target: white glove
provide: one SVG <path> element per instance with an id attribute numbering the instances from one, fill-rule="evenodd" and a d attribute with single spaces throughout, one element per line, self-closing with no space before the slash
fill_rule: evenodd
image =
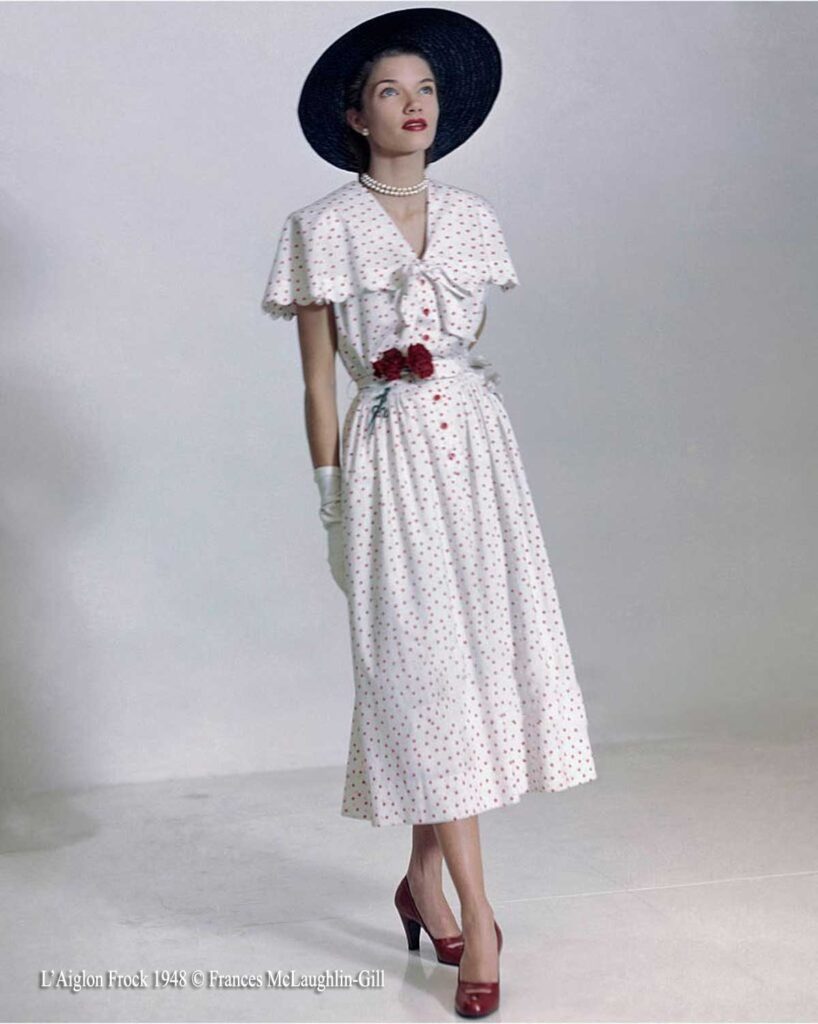
<path id="1" fill-rule="evenodd" d="M 314 468 L 314 479 L 318 486 L 321 498 L 319 517 L 327 532 L 328 548 L 327 558 L 334 580 L 341 590 L 346 594 L 346 585 L 344 559 L 344 544 L 341 508 L 341 470 L 339 466 L 327 465 Z"/>

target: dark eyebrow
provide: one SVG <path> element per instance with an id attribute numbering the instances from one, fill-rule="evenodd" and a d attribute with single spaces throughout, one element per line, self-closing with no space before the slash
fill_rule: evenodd
<path id="1" fill-rule="evenodd" d="M 384 79 L 374 84 L 373 88 L 377 88 L 380 84 L 387 83 L 397 83 L 397 80 L 391 79 Z M 419 80 L 418 84 L 425 82 L 430 82 L 434 83 L 434 79 L 430 77 L 427 77 Z"/>

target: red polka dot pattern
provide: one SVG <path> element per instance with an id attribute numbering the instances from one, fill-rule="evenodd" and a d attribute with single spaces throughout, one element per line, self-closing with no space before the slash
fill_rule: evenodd
<path id="1" fill-rule="evenodd" d="M 451 821 L 517 802 L 525 792 L 561 790 L 596 779 L 585 708 L 575 672 L 550 563 L 513 428 L 501 396 L 468 366 L 468 344 L 481 323 L 486 285 L 496 282 L 504 291 L 519 283 L 493 207 L 482 196 L 429 179 L 426 248 L 420 258 L 378 201 L 357 179 L 287 217 L 261 305 L 272 317 L 292 318 L 297 303 L 332 302 L 343 364 L 359 386 L 342 426 L 342 505 L 349 618 L 355 692 L 341 814 L 379 826 Z M 389 385 L 384 414 L 366 431 L 371 406 L 383 383 L 374 381 L 370 363 L 388 348 L 424 338 L 435 361 L 435 374 L 424 380 L 401 380 Z"/>

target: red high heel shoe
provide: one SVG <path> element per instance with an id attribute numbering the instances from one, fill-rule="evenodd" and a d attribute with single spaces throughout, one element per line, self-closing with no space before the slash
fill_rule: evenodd
<path id="1" fill-rule="evenodd" d="M 460 964 L 458 964 L 458 974 L 457 987 L 455 995 L 455 1009 L 459 1015 L 471 1018 L 483 1017 L 491 1013 L 498 1008 L 500 999 L 500 985 L 499 964 L 498 960 L 498 979 L 494 982 L 466 981 L 460 978 Z M 495 921 L 495 929 L 498 934 L 498 957 L 502 946 L 499 929 Z"/>
<path id="2" fill-rule="evenodd" d="M 438 962 L 450 965 L 458 965 L 462 953 L 463 943 L 462 933 L 449 937 L 436 938 L 431 935 L 416 906 L 409 887 L 408 879 L 405 875 L 396 890 L 394 901 L 405 931 L 409 950 L 418 950 L 420 929 L 422 927 L 435 946 Z"/>
<path id="3" fill-rule="evenodd" d="M 416 906 L 409 887 L 408 879 L 405 875 L 397 888 L 394 901 L 405 930 L 409 950 L 419 950 L 419 936 L 421 926 L 435 946 L 438 962 L 449 965 L 458 965 L 463 951 L 463 933 L 451 937 L 435 938 L 431 935 Z M 502 933 L 495 921 L 495 928 L 498 940 L 498 953 L 502 946 Z"/>

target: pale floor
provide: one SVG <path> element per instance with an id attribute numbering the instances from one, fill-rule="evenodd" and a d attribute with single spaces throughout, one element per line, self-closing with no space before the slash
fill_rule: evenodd
<path id="1" fill-rule="evenodd" d="M 379 828 L 339 816 L 343 769 L 335 768 L 97 788 L 65 795 L 43 795 L 3 809 L 0 859 L 2 1019 L 33 1021 L 460 1021 L 451 1009 L 457 969 L 438 964 L 424 934 L 419 953 L 410 953 L 391 897 L 406 867 L 410 831 L 407 826 Z M 818 744 L 678 739 L 651 743 L 595 746 L 598 780 L 558 794 L 527 794 L 518 805 L 488 812 L 480 818 L 489 893 L 503 931 L 501 1006 L 489 1021 L 816 1021 L 818 1011 Z M 179 988 L 71 991 L 39 988 L 40 970 L 191 971 L 198 969 L 226 974 L 384 970 L 384 987 L 310 990 Z M 447 877 L 447 893 L 457 914 L 455 893 Z"/>

